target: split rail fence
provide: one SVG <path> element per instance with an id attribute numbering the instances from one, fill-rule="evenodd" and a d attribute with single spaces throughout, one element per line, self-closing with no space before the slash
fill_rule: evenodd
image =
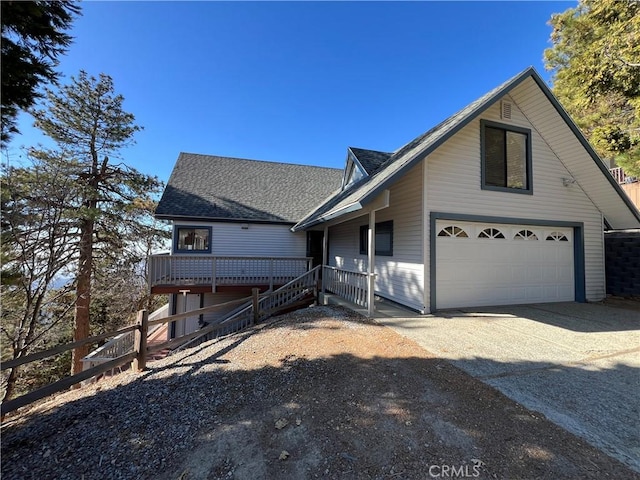
<path id="1" fill-rule="evenodd" d="M 1 408 L 2 417 L 12 411 L 104 373 L 130 363 L 134 371 L 143 371 L 146 367 L 147 358 L 150 354 L 160 350 L 168 349 L 172 350 L 201 338 L 211 339 L 239 331 L 283 310 L 296 307 L 307 298 L 317 298 L 320 267 L 316 267 L 274 291 L 270 291 L 260 294 L 256 287 L 250 297 L 170 316 L 150 320 L 147 310 L 138 311 L 136 323 L 118 330 L 61 345 L 2 363 L 0 370 L 11 369 L 46 358 L 89 344 L 94 344 L 105 339 L 133 334 L 132 351 L 126 351 L 122 348 L 113 348 L 118 356 L 112 359 L 102 359 L 100 363 L 72 376 L 66 377 L 46 386 L 2 403 Z M 150 327 L 176 321 L 230 307 L 235 304 L 239 304 L 237 308 L 214 323 L 189 334 L 147 347 L 147 339 Z"/>

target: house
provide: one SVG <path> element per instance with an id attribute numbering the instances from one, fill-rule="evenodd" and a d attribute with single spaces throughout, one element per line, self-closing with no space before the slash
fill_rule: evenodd
<path id="1" fill-rule="evenodd" d="M 279 286 L 307 271 L 312 264 L 322 260 L 321 242 L 314 233 L 290 231 L 294 224 L 340 187 L 343 173 L 337 169 L 185 153 L 181 152 L 155 212 L 156 218 L 171 222 L 173 230 L 171 255 L 154 255 L 149 258 L 149 283 L 152 294 L 169 294 L 171 314 L 229 302 L 247 297 L 255 286 L 263 290 Z M 210 318 L 190 318 L 173 326 L 172 337 L 188 334 Z M 232 309 L 233 305 L 215 313 L 221 315 Z"/>
<path id="2" fill-rule="evenodd" d="M 393 153 L 349 148 L 344 171 L 297 166 L 272 167 L 281 172 L 268 177 L 252 173 L 259 166 L 247 161 L 181 154 L 155 215 L 174 221 L 174 256 L 195 253 L 185 236 L 193 232 L 204 238 L 196 249 L 199 254 L 224 255 L 263 255 L 280 254 L 313 256 L 324 265 L 323 288 L 373 310 L 373 294 L 423 313 L 458 307 L 570 301 L 597 301 L 605 297 L 604 243 L 602 230 L 640 228 L 640 214 L 533 67 L 528 68 Z M 278 193 L 291 187 L 290 179 L 306 183 L 292 192 Z M 205 158 L 222 162 L 220 169 L 212 163 L 202 167 Z M 247 235 L 255 226 L 258 236 Z M 292 247 L 277 248 L 282 242 Z"/>

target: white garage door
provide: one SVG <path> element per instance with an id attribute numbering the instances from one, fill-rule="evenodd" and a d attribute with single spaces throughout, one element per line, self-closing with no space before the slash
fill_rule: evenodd
<path id="1" fill-rule="evenodd" d="M 544 227 L 437 220 L 436 228 L 436 305 L 438 309 L 459 307 L 554 302 L 574 300 L 574 275 L 573 232 L 572 228 Z"/>

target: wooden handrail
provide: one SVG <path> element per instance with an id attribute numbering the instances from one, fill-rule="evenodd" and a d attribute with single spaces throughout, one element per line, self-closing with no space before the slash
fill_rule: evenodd
<path id="1" fill-rule="evenodd" d="M 59 345 L 50 349 L 34 353 L 23 357 L 19 357 L 5 362 L 2 361 L 0 370 L 4 370 L 45 358 L 73 349 L 86 344 L 92 343 L 114 336 L 124 333 L 130 332 L 138 329 L 138 325 L 131 325 L 113 332 L 109 332 L 66 344 Z"/>
<path id="2" fill-rule="evenodd" d="M 323 265 L 323 268 L 335 271 L 351 273 L 360 275 L 365 276 L 378 276 L 378 274 L 376 273 L 362 272 L 353 270 L 349 270 L 331 266 L 329 265 Z"/>
<path id="3" fill-rule="evenodd" d="M 160 324 L 167 323 L 212 312 L 221 308 L 230 306 L 236 304 L 240 305 L 240 304 L 248 302 L 252 300 L 252 297 L 243 297 L 242 299 L 234 300 L 210 306 L 192 310 L 185 312 L 154 320 L 150 320 L 148 323 L 149 327 Z M 287 284 L 273 292 L 264 292 L 259 295 L 262 298 L 276 294 L 276 292 L 282 292 L 295 289 L 295 287 L 290 287 L 290 284 Z"/>
<path id="4" fill-rule="evenodd" d="M 228 321 L 216 324 L 207 326 L 189 334 L 178 337 L 159 344 L 147 347 L 147 353 L 151 353 L 168 348 L 175 348 L 193 339 L 223 328 L 228 326 Z"/>
<path id="5" fill-rule="evenodd" d="M 325 273 L 323 280 L 323 291 L 328 290 L 349 301 L 361 306 L 368 308 L 370 315 L 374 312 L 371 309 L 374 303 L 373 298 L 376 273 L 352 271 L 324 265 Z"/>
<path id="6" fill-rule="evenodd" d="M 244 303 L 250 300 L 252 297 L 243 297 L 245 298 L 230 301 L 198 309 L 192 310 L 182 313 L 173 315 L 159 319 L 149 321 L 148 324 L 150 327 L 156 325 L 170 322 L 203 314 L 212 312 L 223 307 L 231 306 L 231 305 Z"/>

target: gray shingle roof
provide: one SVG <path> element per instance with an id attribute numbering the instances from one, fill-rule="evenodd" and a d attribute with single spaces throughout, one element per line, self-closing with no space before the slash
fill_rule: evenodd
<path id="1" fill-rule="evenodd" d="M 195 154 L 181 153 L 177 161 L 155 213 L 157 218 L 171 219 L 224 220 L 239 220 L 282 223 L 296 223 L 340 187 L 343 171 L 338 169 Z"/>
<path id="2" fill-rule="evenodd" d="M 392 156 L 392 153 L 383 152 L 352 147 L 349 147 L 369 176 L 373 174 Z"/>

